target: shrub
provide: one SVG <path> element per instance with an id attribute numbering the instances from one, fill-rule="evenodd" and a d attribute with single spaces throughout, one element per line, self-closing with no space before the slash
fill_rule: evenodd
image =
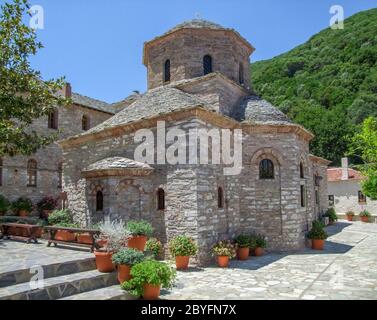
<path id="1" fill-rule="evenodd" d="M 0 195 L 0 215 L 6 213 L 10 207 L 10 203 L 9 200 L 2 195 Z"/>
<path id="2" fill-rule="evenodd" d="M 152 235 L 153 233 L 153 228 L 150 223 L 147 222 L 143 220 L 139 220 L 141 221 L 129 221 L 127 224 L 126 228 L 129 233 L 133 236 L 146 236 L 148 237 Z"/>
<path id="3" fill-rule="evenodd" d="M 323 240 L 327 239 L 328 236 L 324 229 L 324 224 L 319 221 L 313 221 L 312 225 L 312 229 L 308 232 L 307 237 L 310 239 Z"/>
<path id="4" fill-rule="evenodd" d="M 169 250 L 171 254 L 173 257 L 180 256 L 194 256 L 197 252 L 198 249 L 196 244 L 194 240 L 191 238 L 184 235 L 180 235 L 172 239 L 169 243 Z"/>
<path id="5" fill-rule="evenodd" d="M 141 262 L 145 259 L 144 253 L 140 251 L 132 248 L 123 248 L 113 255 L 112 258 L 113 263 L 117 265 L 127 265 L 132 266 Z"/>
<path id="6" fill-rule="evenodd" d="M 338 217 L 337 216 L 334 208 L 329 208 L 324 216 L 329 217 L 330 222 L 334 222 L 338 220 Z"/>
<path id="7" fill-rule="evenodd" d="M 56 210 L 51 213 L 48 218 L 48 223 L 51 225 L 56 226 L 58 225 L 62 227 L 66 225 L 71 224 L 73 223 L 73 219 L 69 210 L 65 209 L 61 210 Z"/>
<path id="8" fill-rule="evenodd" d="M 240 234 L 242 235 L 237 236 L 234 240 L 234 241 L 240 249 L 241 248 L 248 248 L 250 245 L 250 236 L 244 235 Z"/>
<path id="9" fill-rule="evenodd" d="M 0 216 L 0 223 L 17 223 L 35 225 L 40 225 L 43 220 L 41 220 L 36 217 L 29 217 L 9 216 Z"/>
<path id="10" fill-rule="evenodd" d="M 267 242 L 264 236 L 262 235 L 257 235 L 255 239 L 255 242 L 256 248 L 265 248 L 267 246 Z"/>
<path id="11" fill-rule="evenodd" d="M 365 210 L 364 210 L 360 212 L 359 215 L 361 217 L 371 217 L 371 213 L 369 211 Z"/>
<path id="12" fill-rule="evenodd" d="M 158 239 L 154 238 L 149 238 L 146 244 L 146 250 L 151 253 L 152 253 L 155 258 L 159 257 L 162 252 L 163 247 L 161 242 Z"/>
<path id="13" fill-rule="evenodd" d="M 29 198 L 23 197 L 21 197 L 12 203 L 12 209 L 16 212 L 20 212 L 18 211 L 24 210 L 28 212 L 30 212 L 33 210 L 33 206 L 32 202 Z"/>
<path id="14" fill-rule="evenodd" d="M 111 222 L 109 221 L 97 224 L 100 231 L 100 235 L 95 237 L 97 239 L 106 240 L 106 245 L 101 249 L 108 252 L 115 252 L 119 250 L 124 246 L 125 240 L 127 237 L 127 232 L 124 227 L 123 223 L 119 221 L 115 221 Z"/>
<path id="15" fill-rule="evenodd" d="M 223 240 L 221 241 L 220 241 L 213 246 L 212 251 L 213 255 L 218 256 L 227 256 L 231 259 L 236 257 L 236 248 L 234 244 L 231 241 L 227 240 Z"/>
<path id="16" fill-rule="evenodd" d="M 162 287 L 167 289 L 171 288 L 174 282 L 176 275 L 176 273 L 174 269 L 165 263 L 153 260 L 146 260 L 142 262 L 133 266 L 131 272 L 132 279 L 125 282 L 121 285 L 122 289 L 128 291 L 132 295 L 137 296 L 141 296 L 143 293 L 143 287 L 145 284 L 149 284 L 157 286 L 161 285 Z"/>
<path id="17" fill-rule="evenodd" d="M 38 202 L 37 204 L 37 208 L 40 210 L 52 210 L 56 209 L 57 203 L 56 199 L 50 196 L 46 197 L 45 197 Z"/>

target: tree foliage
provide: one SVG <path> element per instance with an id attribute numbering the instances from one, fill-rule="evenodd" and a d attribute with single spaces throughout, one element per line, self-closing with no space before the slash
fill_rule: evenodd
<path id="1" fill-rule="evenodd" d="M 1 6 L 0 15 L 0 156 L 5 155 L 29 154 L 34 152 L 39 148 L 53 142 L 54 136 L 50 135 L 44 135 L 31 129 L 30 125 L 36 119 L 47 115 L 52 112 L 54 107 L 68 103 L 62 96 L 57 94 L 64 84 L 63 78 L 55 80 L 43 81 L 40 72 L 32 68 L 30 64 L 30 57 L 36 54 L 43 46 L 37 39 L 36 32 L 24 23 L 23 19 L 27 18 L 29 7 L 28 0 L 14 0 Z"/>
<path id="2" fill-rule="evenodd" d="M 360 132 L 355 135 L 352 140 L 351 149 L 351 154 L 356 155 L 363 159 L 364 164 L 359 166 L 365 178 L 362 182 L 362 189 L 363 193 L 372 199 L 377 201 L 377 118 L 373 117 L 368 117 L 363 123 Z"/>
<path id="3" fill-rule="evenodd" d="M 348 148 L 349 137 L 353 135 L 358 125 L 369 116 L 376 116 L 377 112 L 377 8 L 356 14 L 345 21 L 343 30 L 326 29 L 314 36 L 307 42 L 288 52 L 270 60 L 257 62 L 251 65 L 251 76 L 254 90 L 259 94 L 276 105 L 296 122 L 311 130 L 316 136 L 311 145 L 313 152 L 338 164 Z"/>

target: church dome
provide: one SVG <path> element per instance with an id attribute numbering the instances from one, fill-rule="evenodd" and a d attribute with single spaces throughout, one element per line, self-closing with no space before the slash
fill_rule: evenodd
<path id="1" fill-rule="evenodd" d="M 241 104 L 238 109 L 238 113 L 236 116 L 237 120 L 250 122 L 258 124 L 292 124 L 292 121 L 282 112 L 267 101 L 257 96 L 250 96 L 244 100 Z"/>
<path id="2" fill-rule="evenodd" d="M 207 20 L 199 19 L 193 19 L 179 24 L 173 28 L 166 32 L 166 34 L 168 34 L 176 31 L 180 29 L 186 29 L 184 28 L 195 29 L 205 29 L 222 30 L 226 30 L 226 28 L 225 28 L 220 25 Z"/>
<path id="3" fill-rule="evenodd" d="M 143 58 L 143 62 L 148 71 L 148 90 L 174 82 L 200 77 L 214 72 L 218 72 L 247 89 L 250 89 L 250 69 L 249 71 L 250 56 L 254 50 L 253 46 L 236 31 L 230 28 L 226 28 L 218 24 L 206 20 L 198 19 L 194 19 L 177 25 L 163 34 L 149 41 L 144 44 Z"/>

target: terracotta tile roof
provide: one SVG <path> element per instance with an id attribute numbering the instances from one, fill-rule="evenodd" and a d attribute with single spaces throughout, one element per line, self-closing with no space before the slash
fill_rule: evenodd
<path id="1" fill-rule="evenodd" d="M 328 170 L 327 168 L 328 181 L 331 182 L 342 181 L 342 168 L 329 168 Z M 349 168 L 348 169 L 348 179 L 346 180 L 361 180 L 362 178 L 362 176 L 360 172 L 356 170 Z"/>

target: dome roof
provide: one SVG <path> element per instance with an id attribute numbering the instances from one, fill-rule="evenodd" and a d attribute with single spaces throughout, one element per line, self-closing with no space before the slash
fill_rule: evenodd
<path id="1" fill-rule="evenodd" d="M 241 121 L 245 121 L 260 124 L 292 124 L 292 121 L 282 112 L 275 107 L 270 103 L 264 100 L 257 96 L 250 96 L 243 101 L 240 106 L 238 110 L 238 114 L 236 116 L 237 120 Z"/>
<path id="2" fill-rule="evenodd" d="M 220 25 L 207 20 L 199 19 L 192 19 L 194 20 L 186 21 L 184 22 L 179 24 L 173 28 L 166 32 L 166 34 L 168 34 L 177 30 L 182 29 L 188 28 L 193 29 L 191 28 L 198 29 L 210 29 L 219 30 L 223 30 L 227 29 L 225 28 Z"/>

